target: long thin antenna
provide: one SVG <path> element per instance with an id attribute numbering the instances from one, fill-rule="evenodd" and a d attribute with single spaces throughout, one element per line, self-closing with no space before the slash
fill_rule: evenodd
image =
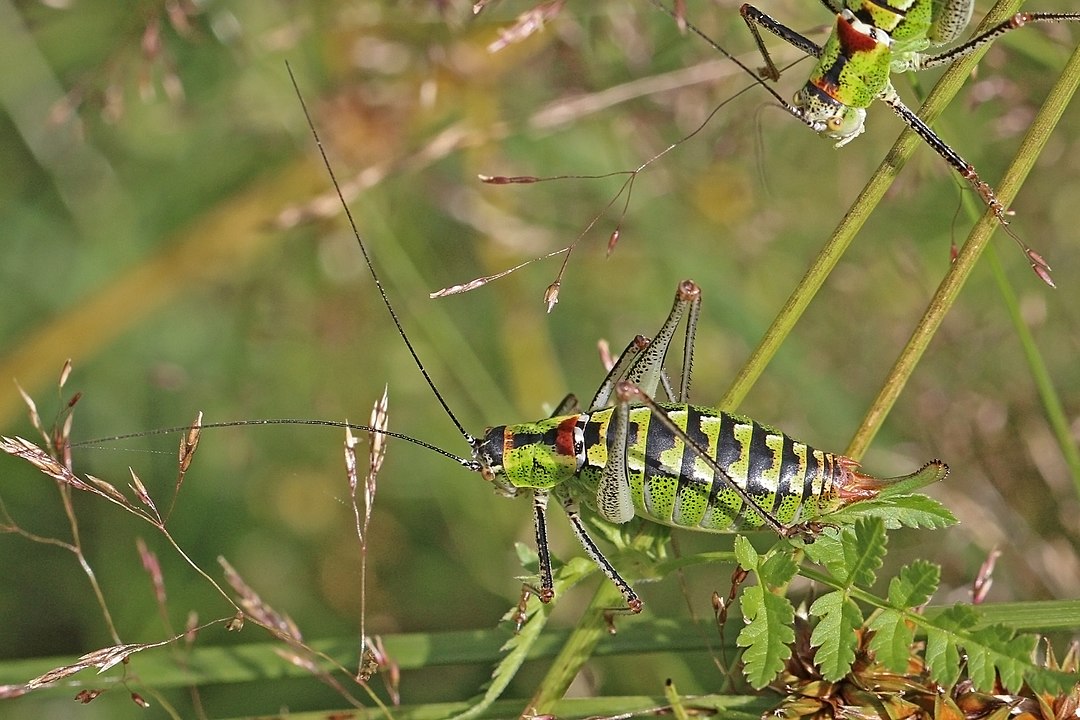
<path id="1" fill-rule="evenodd" d="M 438 453 L 457 462 L 470 470 L 479 471 L 481 466 L 476 461 L 461 457 L 425 441 L 400 433 L 342 421 L 294 418 L 275 418 L 271 419 L 256 419 L 198 424 L 199 429 L 262 425 L 303 425 L 348 428 L 352 430 L 377 433 L 384 436 L 403 440 Z M 191 426 L 178 426 L 93 439 L 72 443 L 71 448 L 101 445 L 134 438 L 177 433 L 190 431 Z"/>
<path id="2" fill-rule="evenodd" d="M 652 5 L 673 18 L 699 37 L 742 70 L 753 79 L 754 83 L 760 86 L 773 96 L 777 103 L 790 114 L 809 126 L 813 127 L 807 121 L 802 111 L 787 101 L 755 71 L 734 55 L 721 46 L 704 32 L 688 21 L 678 15 L 659 0 L 649 0 Z"/>
<path id="3" fill-rule="evenodd" d="M 476 447 L 478 441 L 464 429 L 435 385 L 406 334 L 400 321 L 376 272 L 373 264 L 341 189 L 302 95 L 290 64 L 286 61 L 286 67 L 298 99 L 327 171 L 364 258 L 368 269 L 387 310 L 415 363 L 428 385 L 448 416 L 471 447 Z"/>

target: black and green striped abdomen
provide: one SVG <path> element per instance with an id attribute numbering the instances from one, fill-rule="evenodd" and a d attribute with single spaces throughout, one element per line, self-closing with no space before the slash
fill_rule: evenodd
<path id="1" fill-rule="evenodd" d="M 801 524 L 831 512 L 850 502 L 841 491 L 850 481 L 853 462 L 840 456 L 812 448 L 752 419 L 693 405 L 663 405 L 672 420 L 715 458 L 733 482 L 744 488 L 762 509 L 786 527 Z M 636 514 L 656 522 L 714 532 L 726 532 L 764 526 L 764 521 L 758 512 L 748 506 L 725 478 L 714 478 L 714 472 L 699 456 L 643 406 L 630 409 L 630 431 L 628 441 L 628 473 Z M 606 409 L 593 413 L 584 427 L 585 463 L 580 470 L 575 494 L 588 503 L 594 493 L 607 457 L 607 437 L 612 410 Z"/>

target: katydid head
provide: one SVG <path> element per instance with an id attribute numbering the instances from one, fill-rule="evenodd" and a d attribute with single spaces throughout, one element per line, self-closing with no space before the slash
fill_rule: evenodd
<path id="1" fill-rule="evenodd" d="M 797 91 L 793 99 L 794 108 L 799 112 L 799 116 L 809 127 L 822 136 L 835 140 L 837 148 L 844 146 L 864 132 L 866 112 L 864 108 L 855 108 L 844 104 L 832 97 L 825 91 L 809 81 L 803 88 Z"/>
<path id="2" fill-rule="evenodd" d="M 505 426 L 498 426 L 487 429 L 482 439 L 475 439 L 472 445 L 473 449 L 473 457 L 483 478 L 492 484 L 497 494 L 509 497 L 517 495 L 517 490 L 509 481 L 504 471 L 503 463 Z"/>
<path id="3" fill-rule="evenodd" d="M 584 436 L 582 426 L 582 415 L 572 414 L 550 418 L 536 422 L 489 428 L 482 439 L 474 445 L 474 457 L 485 479 L 491 482 L 499 494 L 514 497 L 524 488 L 550 489 L 572 478 L 584 464 Z"/>

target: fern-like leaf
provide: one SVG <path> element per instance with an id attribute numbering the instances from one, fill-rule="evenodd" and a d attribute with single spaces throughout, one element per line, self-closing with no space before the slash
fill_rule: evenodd
<path id="1" fill-rule="evenodd" d="M 928 627 L 927 632 L 927 639 L 924 654 L 926 664 L 934 681 L 945 687 L 951 687 L 958 681 L 961 670 L 959 650 L 952 635 L 948 631 L 935 627 Z"/>
<path id="2" fill-rule="evenodd" d="M 879 518 L 864 518 L 856 523 L 853 531 L 844 532 L 844 546 L 848 584 L 869 587 L 875 582 L 877 570 L 881 568 L 886 552 L 887 540 L 883 521 Z"/>
<path id="3" fill-rule="evenodd" d="M 927 629 L 927 643 L 925 653 L 925 660 L 932 678 L 941 685 L 950 687 L 958 681 L 960 672 L 960 655 L 957 641 L 960 633 L 967 631 L 977 622 L 977 617 L 970 606 L 957 604 L 941 613 Z"/>
<path id="4" fill-rule="evenodd" d="M 817 537 L 813 543 L 805 545 L 803 549 L 808 559 L 817 564 L 827 568 L 843 566 L 844 560 L 844 553 L 840 533 L 832 529 L 827 530 Z"/>
<path id="5" fill-rule="evenodd" d="M 744 619 L 747 623 L 736 638 L 737 645 L 746 649 L 743 656 L 745 677 L 758 690 L 771 682 L 783 668 L 785 662 L 791 655 L 790 645 L 794 642 L 794 609 L 785 595 L 770 593 L 770 588 L 784 587 L 794 576 L 799 567 L 792 556 L 794 548 L 784 543 L 777 544 L 763 557 L 744 536 L 737 536 L 735 543 L 735 553 L 741 568 L 757 574 L 758 584 L 746 588 L 743 592 L 741 604 Z"/>
<path id="6" fill-rule="evenodd" d="M 756 571 L 760 561 L 760 555 L 749 540 L 744 535 L 739 535 L 735 537 L 734 550 L 737 561 L 742 568 L 749 571 Z"/>
<path id="7" fill-rule="evenodd" d="M 983 692 L 994 692 L 999 677 L 1002 687 L 1017 692 L 1025 682 L 1037 692 L 1062 693 L 1078 682 L 1077 675 L 1035 665 L 1032 660 L 1038 637 L 1028 634 L 1020 635 L 1000 624 L 978 627 L 979 616 L 972 607 L 957 604 L 933 618 L 921 620 L 927 631 L 925 658 L 933 679 L 944 686 L 952 686 L 959 679 L 961 647 L 966 658 L 968 676 L 977 689 Z"/>
<path id="8" fill-rule="evenodd" d="M 776 677 L 791 654 L 790 646 L 796 637 L 793 629 L 794 609 L 786 597 L 772 594 L 759 585 L 744 588 L 741 602 L 744 618 L 749 622 L 740 632 L 736 641 L 738 646 L 746 649 L 743 655 L 745 676 L 750 684 L 757 689 L 763 688 Z"/>
<path id="9" fill-rule="evenodd" d="M 935 499 L 923 494 L 911 494 L 878 498 L 854 503 L 828 516 L 829 522 L 841 525 L 853 523 L 858 519 L 873 517 L 881 519 L 887 529 L 891 530 L 903 527 L 914 528 L 939 529 L 956 524 L 956 518 L 947 508 Z"/>
<path id="10" fill-rule="evenodd" d="M 774 588 L 785 586 L 792 580 L 798 570 L 798 565 L 792 555 L 792 546 L 781 545 L 782 549 L 769 555 L 765 561 L 758 567 L 758 574 L 759 582 L 767 587 Z"/>
<path id="11" fill-rule="evenodd" d="M 915 628 L 906 610 L 925 604 L 937 589 L 940 576 L 940 567 L 924 560 L 918 560 L 900 569 L 900 573 L 890 581 L 888 597 L 890 608 L 884 609 L 873 617 L 867 626 L 875 632 L 868 647 L 884 665 L 895 672 L 904 672 L 908 665 Z"/>
<path id="12" fill-rule="evenodd" d="M 883 521 L 879 518 L 862 518 L 852 527 L 844 528 L 839 535 L 824 535 L 812 544 L 805 546 L 806 555 L 816 563 L 823 565 L 834 578 L 846 587 L 857 585 L 865 587 L 872 585 L 876 577 L 876 571 L 881 567 L 886 550 L 886 540 Z"/>
<path id="13" fill-rule="evenodd" d="M 838 681 L 848 673 L 855 658 L 857 639 L 855 632 L 863 623 L 862 612 L 844 591 L 834 591 L 820 597 L 811 606 L 810 613 L 821 618 L 811 634 L 810 645 L 817 648 L 815 660 L 824 678 L 830 681 Z"/>
<path id="14" fill-rule="evenodd" d="M 940 579 L 940 566 L 925 560 L 917 560 L 912 563 L 903 567 L 897 576 L 890 581 L 888 596 L 889 603 L 891 607 L 898 610 L 918 607 L 928 602 L 937 589 Z"/>
<path id="15" fill-rule="evenodd" d="M 1034 635 L 1014 636 L 1014 632 L 1001 625 L 993 625 L 979 630 L 964 642 L 964 647 L 967 653 L 969 676 L 977 688 L 989 693 L 994 687 L 996 675 L 1000 674 L 1001 683 L 1005 688 L 1018 691 L 1023 683 L 1025 672 L 1034 668 L 1031 661 L 1037 640 Z"/>
<path id="16" fill-rule="evenodd" d="M 868 627 L 875 632 L 869 643 L 869 649 L 874 653 L 877 660 L 894 672 L 901 673 L 906 670 L 911 653 L 911 647 L 914 637 L 914 628 L 909 622 L 903 611 L 889 609 L 882 611 L 871 618 Z"/>

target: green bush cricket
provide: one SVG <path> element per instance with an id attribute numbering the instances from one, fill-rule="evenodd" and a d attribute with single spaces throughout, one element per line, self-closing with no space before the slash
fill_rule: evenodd
<path id="1" fill-rule="evenodd" d="M 747 3 L 739 11 L 753 34 L 766 65 L 762 73 L 767 79 L 776 80 L 781 76 L 765 45 L 758 28 L 767 30 L 817 60 L 805 85 L 797 91 L 791 103 L 772 93 L 787 112 L 824 137 L 834 140 L 838 149 L 865 132 L 866 109 L 877 99 L 886 104 L 918 135 L 975 189 L 1005 231 L 1016 241 L 1035 272 L 1047 285 L 1054 286 L 1047 261 L 1008 228 L 1007 210 L 999 200 L 993 187 L 981 179 L 974 167 L 901 101 L 890 80 L 891 73 L 914 71 L 945 65 L 988 45 L 1006 33 L 1033 23 L 1080 22 L 1080 12 L 1020 12 L 949 50 L 938 53 L 925 51 L 954 42 L 971 20 L 975 0 L 842 0 L 819 0 L 836 18 L 832 34 L 821 46 Z M 732 57 L 697 29 L 691 28 L 725 55 Z"/>

